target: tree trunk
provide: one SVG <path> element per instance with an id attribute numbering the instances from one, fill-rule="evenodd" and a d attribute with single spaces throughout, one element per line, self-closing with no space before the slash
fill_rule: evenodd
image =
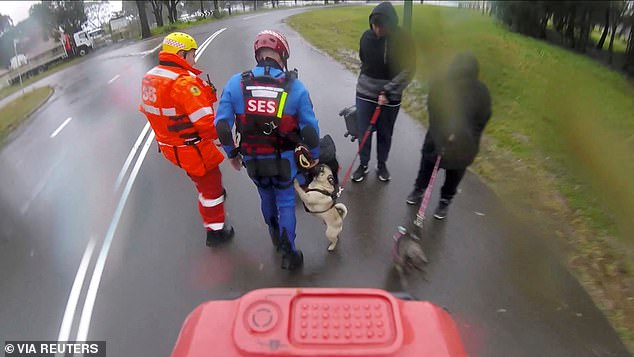
<path id="1" fill-rule="evenodd" d="M 580 46 L 579 50 L 583 53 L 586 53 L 591 27 L 590 23 L 591 13 L 591 9 L 587 9 L 583 14 L 580 38 Z"/>
<path id="2" fill-rule="evenodd" d="M 157 23 L 157 26 L 161 27 L 164 26 L 162 15 L 162 9 L 155 12 L 154 13 L 155 19 Z"/>
<path id="3" fill-rule="evenodd" d="M 145 1 L 136 0 L 136 4 L 138 9 L 140 24 L 141 22 L 141 33 L 142 39 L 148 38 L 151 36 L 151 32 L 149 26 L 145 9 Z"/>
<path id="4" fill-rule="evenodd" d="M 164 25 L 162 15 L 162 3 L 159 1 L 150 1 L 149 3 L 151 4 L 152 8 L 152 12 L 155 18 L 158 27 L 162 27 Z"/>
<path id="5" fill-rule="evenodd" d="M 610 9 L 609 7 L 606 11 L 606 16 L 605 20 L 604 29 L 600 39 L 596 47 L 598 50 L 602 50 L 609 30 L 610 14 Z"/>
<path id="6" fill-rule="evenodd" d="M 203 17 L 203 18 L 205 17 L 204 8 L 203 0 L 200 0 L 200 10 Z"/>
<path id="7" fill-rule="evenodd" d="M 172 24 L 176 21 L 176 18 L 173 16 L 172 5 L 171 6 L 172 1 L 163 1 L 164 3 L 167 7 L 167 14 L 169 23 Z"/>
<path id="8" fill-rule="evenodd" d="M 245 4 L 244 0 L 242 0 L 242 4 L 243 12 L 246 12 L 245 5 Z"/>
<path id="9" fill-rule="evenodd" d="M 616 27 L 617 29 L 618 23 L 615 21 L 613 22 L 611 34 L 608 51 L 609 51 L 609 55 L 608 64 L 612 64 L 613 58 L 613 44 L 616 32 Z"/>
<path id="10" fill-rule="evenodd" d="M 570 42 L 570 47 L 574 49 L 575 47 L 575 27 L 576 13 L 574 5 L 571 12 L 568 17 L 567 24 L 567 29 L 566 34 Z"/>
<path id="11" fill-rule="evenodd" d="M 628 40 L 628 43 L 626 51 L 626 59 L 623 68 L 625 71 L 631 74 L 634 73 L 634 28 L 631 28 Z"/>
<path id="12" fill-rule="evenodd" d="M 175 23 L 178 19 L 177 9 L 177 5 L 178 1 L 174 1 L 173 4 L 173 6 L 171 8 L 172 13 L 172 17 L 174 20 Z"/>

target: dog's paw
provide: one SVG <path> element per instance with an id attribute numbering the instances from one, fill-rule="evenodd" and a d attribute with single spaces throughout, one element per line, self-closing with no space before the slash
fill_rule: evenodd
<path id="1" fill-rule="evenodd" d="M 327 249 L 330 252 L 334 251 L 336 247 L 338 240 L 335 241 L 330 243 Z"/>

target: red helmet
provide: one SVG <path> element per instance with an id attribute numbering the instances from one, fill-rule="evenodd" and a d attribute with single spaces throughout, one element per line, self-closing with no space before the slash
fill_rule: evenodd
<path id="1" fill-rule="evenodd" d="M 277 52 L 285 63 L 290 56 L 290 52 L 288 43 L 284 35 L 276 31 L 272 30 L 264 30 L 257 35 L 254 44 L 254 51 L 256 55 L 259 49 L 264 48 L 269 48 Z"/>

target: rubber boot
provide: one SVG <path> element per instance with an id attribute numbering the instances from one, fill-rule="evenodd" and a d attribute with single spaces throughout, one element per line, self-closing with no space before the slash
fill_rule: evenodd
<path id="1" fill-rule="evenodd" d="M 303 253 L 299 250 L 295 249 L 294 251 L 291 247 L 290 241 L 285 230 L 284 230 L 281 236 L 281 240 L 280 247 L 283 253 L 281 268 L 287 270 L 294 270 L 300 268 L 303 264 Z"/>
<path id="2" fill-rule="evenodd" d="M 220 245 L 230 240 L 234 236 L 234 231 L 233 227 L 229 225 L 225 225 L 222 230 L 214 231 L 208 229 L 206 236 L 206 245 L 209 247 L 215 247 Z"/>

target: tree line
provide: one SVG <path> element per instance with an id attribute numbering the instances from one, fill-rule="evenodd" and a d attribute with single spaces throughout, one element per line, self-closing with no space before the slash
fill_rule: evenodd
<path id="1" fill-rule="evenodd" d="M 628 0 L 616 0 L 611 1 L 493 1 L 490 5 L 490 11 L 513 31 L 529 36 L 542 39 L 549 39 L 548 33 L 554 33 L 563 45 L 581 53 L 586 53 L 594 49 L 600 51 L 604 49 L 607 41 L 607 51 L 609 52 L 608 63 L 613 63 L 615 37 L 625 39 L 627 44 L 624 63 L 622 69 L 629 73 L 634 75 L 634 33 L 633 29 L 634 21 L 634 1 Z M 591 33 L 596 28 L 600 29 L 601 35 L 596 44 L 591 38 Z"/>

